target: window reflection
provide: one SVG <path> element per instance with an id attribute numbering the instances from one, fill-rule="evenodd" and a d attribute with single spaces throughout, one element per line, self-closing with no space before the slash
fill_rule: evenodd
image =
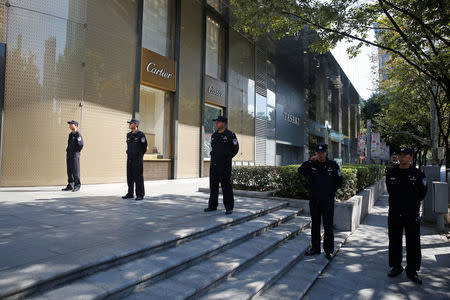
<path id="1" fill-rule="evenodd" d="M 203 122 L 204 130 L 203 155 L 204 159 L 210 159 L 211 145 L 211 138 L 212 134 L 216 131 L 215 122 L 211 121 L 217 117 L 217 116 L 222 115 L 223 115 L 223 110 L 221 107 L 215 106 L 209 104 L 205 104 L 204 109 L 204 124 Z"/>
<path id="2" fill-rule="evenodd" d="M 256 117 L 264 119 L 267 117 L 267 102 L 266 97 L 263 96 L 258 93 L 256 95 Z"/>
<path id="3" fill-rule="evenodd" d="M 170 159 L 171 115 L 171 93 L 166 92 L 141 85 L 140 94 L 140 124 L 139 129 L 145 133 L 148 143 L 148 150 L 144 158 L 147 160 L 160 159 Z"/>
<path id="4" fill-rule="evenodd" d="M 207 16 L 206 37 L 206 74 L 219 80 L 223 80 L 224 54 L 224 39 L 223 30 L 219 23 Z"/>
<path id="5" fill-rule="evenodd" d="M 164 56 L 170 57 L 172 53 L 173 25 L 172 15 L 173 13 L 173 0 L 144 0 L 142 34 L 142 47 L 146 48 Z"/>

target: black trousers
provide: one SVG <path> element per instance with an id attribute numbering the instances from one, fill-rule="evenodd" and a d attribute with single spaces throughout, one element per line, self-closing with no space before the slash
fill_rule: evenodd
<path id="1" fill-rule="evenodd" d="M 66 165 L 67 169 L 68 183 L 67 187 L 69 187 L 73 189 L 75 187 L 79 187 L 81 186 L 80 177 L 80 155 L 79 151 L 74 153 L 67 153 L 66 158 Z"/>
<path id="2" fill-rule="evenodd" d="M 134 187 L 136 184 L 136 197 L 144 197 L 145 193 L 143 174 L 143 157 L 127 157 L 127 171 L 128 195 L 134 195 Z"/>
<path id="3" fill-rule="evenodd" d="M 415 214 L 403 215 L 389 211 L 388 220 L 389 250 L 389 267 L 401 266 L 403 253 L 402 250 L 403 229 L 405 231 L 406 241 L 407 262 L 406 271 L 409 272 L 415 272 L 420 269 L 421 261 L 420 230 L 420 226 L 419 213 Z"/>
<path id="4" fill-rule="evenodd" d="M 311 199 L 309 203 L 311 219 L 312 223 L 311 228 L 311 238 L 312 250 L 316 251 L 320 251 L 320 245 L 321 235 L 320 237 L 321 220 L 323 220 L 324 233 L 324 237 L 323 248 L 326 253 L 333 253 L 334 249 L 334 236 L 333 229 L 334 207 L 334 196 L 327 199 Z"/>
<path id="5" fill-rule="evenodd" d="M 210 194 L 208 207 L 211 208 L 216 209 L 218 205 L 219 183 L 220 183 L 222 189 L 223 195 L 223 202 L 224 206 L 227 211 L 233 210 L 234 206 L 234 199 L 231 181 L 231 165 L 224 167 L 211 164 L 210 169 Z"/>

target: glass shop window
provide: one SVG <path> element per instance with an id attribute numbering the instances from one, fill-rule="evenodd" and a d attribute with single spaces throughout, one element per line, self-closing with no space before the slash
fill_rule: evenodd
<path id="1" fill-rule="evenodd" d="M 222 26 L 216 21 L 210 17 L 207 17 L 206 32 L 206 74 L 210 76 L 219 80 L 224 80 L 224 40 L 224 30 Z"/>
<path id="2" fill-rule="evenodd" d="M 142 46 L 163 56 L 172 57 L 173 49 L 174 28 L 175 28 L 174 16 L 175 6 L 173 0 L 144 0 L 143 13 L 142 38 Z"/>
<path id="3" fill-rule="evenodd" d="M 144 157 L 145 160 L 166 159 L 171 159 L 170 147 L 171 139 L 171 131 L 172 117 L 171 113 L 172 109 L 172 93 L 167 92 L 141 85 L 140 92 L 140 103 L 139 107 L 140 111 L 139 115 L 140 121 L 139 131 L 140 130 L 145 133 L 148 143 L 148 150 Z"/>
<path id="4" fill-rule="evenodd" d="M 212 134 L 216 131 L 215 122 L 211 121 L 217 117 L 217 116 L 222 115 L 223 115 L 223 108 L 221 107 L 208 104 L 205 104 L 204 111 L 205 118 L 204 119 L 204 131 L 205 129 L 203 148 L 203 155 L 204 159 L 210 159 L 211 143 L 211 138 Z"/>

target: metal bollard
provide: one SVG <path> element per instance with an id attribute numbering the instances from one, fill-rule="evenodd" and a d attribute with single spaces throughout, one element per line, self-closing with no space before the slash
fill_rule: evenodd
<path id="1" fill-rule="evenodd" d="M 436 215 L 436 224 L 437 230 L 441 231 L 445 231 L 445 217 L 448 212 L 448 183 L 444 182 L 432 182 L 432 205 L 433 211 Z"/>

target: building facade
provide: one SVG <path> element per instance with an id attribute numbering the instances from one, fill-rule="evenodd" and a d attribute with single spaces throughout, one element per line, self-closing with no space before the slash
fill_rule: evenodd
<path id="1" fill-rule="evenodd" d="M 0 186 L 61 185 L 66 182 L 65 153 L 68 131 L 67 120 L 78 119 L 85 143 L 81 158 L 81 177 L 83 183 L 125 182 L 126 172 L 125 136 L 128 130 L 127 120 L 134 116 L 141 121 L 140 128 L 147 136 L 150 148 L 144 158 L 144 176 L 146 180 L 208 176 L 210 137 L 214 130 L 213 117 L 222 114 L 228 116 L 230 129 L 236 133 L 241 149 L 234 159 L 235 165 L 283 165 L 302 162 L 308 156 L 316 142 L 327 142 L 330 146 L 330 156 L 347 162 L 357 160 L 356 150 L 360 119 L 358 94 L 331 54 L 319 55 L 308 52 L 308 45 L 316 36 L 313 31 L 300 32 L 298 36 L 277 41 L 267 39 L 254 43 L 233 30 L 229 7 L 220 0 L 57 0 L 0 0 L 0 155 Z"/>

